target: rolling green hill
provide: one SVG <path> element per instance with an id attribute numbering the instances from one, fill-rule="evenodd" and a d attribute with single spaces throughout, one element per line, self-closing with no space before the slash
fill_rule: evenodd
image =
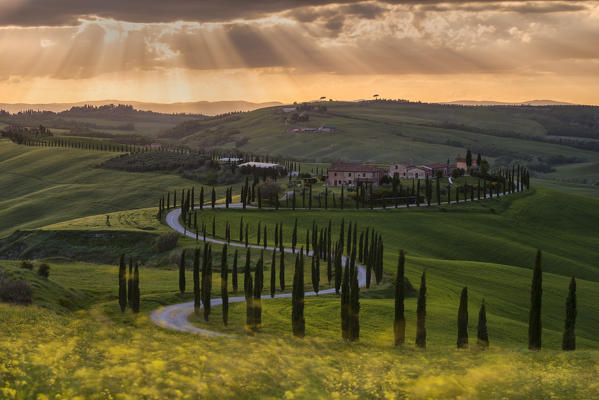
<path id="1" fill-rule="evenodd" d="M 516 160 L 552 165 L 577 161 L 598 162 L 599 153 L 588 149 L 597 147 L 599 112 L 598 107 L 468 107 L 434 104 L 371 102 L 356 103 L 344 102 L 316 103 L 326 106 L 326 110 L 305 111 L 310 121 L 285 123 L 285 118 L 291 118 L 293 112 L 284 112 L 282 107 L 266 108 L 235 116 L 207 121 L 189 121 L 165 132 L 163 136 L 192 146 L 230 148 L 263 154 L 267 153 L 283 157 L 324 161 L 347 160 L 381 162 L 403 161 L 424 162 L 443 162 L 465 152 L 465 147 L 503 164 Z M 292 128 L 333 126 L 337 129 L 335 133 L 291 133 Z"/>
<path id="2" fill-rule="evenodd" d="M 45 148 L 21 146 L 0 138 L 0 185 L 2 192 L 0 199 L 0 238 L 7 235 L 18 229 L 41 227 L 49 224 L 85 216 L 143 207 L 157 206 L 158 200 L 166 191 L 190 186 L 199 183 L 185 179 L 174 173 L 142 172 L 138 173 L 101 169 L 94 167 L 107 159 L 114 157 L 115 153 L 58 148 Z M 222 188 L 217 188 L 220 194 Z"/>

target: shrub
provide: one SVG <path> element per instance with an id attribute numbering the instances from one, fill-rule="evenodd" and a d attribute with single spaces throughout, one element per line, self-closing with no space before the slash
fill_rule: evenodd
<path id="1" fill-rule="evenodd" d="M 276 183 L 272 182 L 266 182 L 259 185 L 260 189 L 260 192 L 263 199 L 270 199 L 274 197 L 278 198 L 282 189 L 280 185 Z"/>
<path id="2" fill-rule="evenodd" d="M 38 275 L 44 277 L 44 278 L 48 278 L 50 274 L 50 267 L 48 264 L 44 263 L 43 263 L 38 266 Z"/>
<path id="3" fill-rule="evenodd" d="M 159 236 L 156 242 L 157 247 L 160 252 L 170 251 L 176 247 L 179 236 L 179 234 L 175 232 L 167 232 Z"/>
<path id="4" fill-rule="evenodd" d="M 27 269 L 29 270 L 33 270 L 34 266 L 30 261 L 23 260 L 21 263 L 21 268 Z"/>
<path id="5" fill-rule="evenodd" d="M 23 305 L 32 303 L 32 292 L 31 288 L 27 282 L 23 281 L 13 281 L 5 284 L 0 287 L 0 299 L 5 302 L 8 302 Z"/>

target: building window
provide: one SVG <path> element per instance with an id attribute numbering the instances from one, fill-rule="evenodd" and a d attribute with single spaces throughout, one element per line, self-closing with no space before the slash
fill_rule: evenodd
<path id="1" fill-rule="evenodd" d="M 349 174 L 350 178 L 352 175 L 351 171 Z"/>

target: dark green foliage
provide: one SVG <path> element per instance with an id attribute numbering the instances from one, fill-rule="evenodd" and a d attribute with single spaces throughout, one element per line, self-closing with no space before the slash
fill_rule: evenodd
<path id="1" fill-rule="evenodd" d="M 304 282 L 303 259 L 303 251 L 297 256 L 296 256 L 292 295 L 292 331 L 294 336 L 302 338 L 305 336 L 304 302 Z"/>
<path id="2" fill-rule="evenodd" d="M 204 313 L 203 311 L 204 320 L 208 322 L 211 309 L 211 299 L 212 277 L 212 257 L 211 246 L 207 243 L 204 248 L 204 252 L 202 270 L 202 274 L 201 291 L 203 307 Z"/>
<path id="3" fill-rule="evenodd" d="M 122 312 L 126 311 L 127 303 L 127 289 L 126 266 L 124 254 L 120 256 L 119 271 L 119 305 Z"/>
<path id="4" fill-rule="evenodd" d="M 541 317 L 542 293 L 542 281 L 541 258 L 541 251 L 538 249 L 534 268 L 531 289 L 531 303 L 529 317 L 529 330 L 528 334 L 529 342 L 529 350 L 541 350 L 541 336 L 542 332 Z"/>
<path id="5" fill-rule="evenodd" d="M 133 291 L 131 308 L 134 313 L 139 313 L 140 309 L 140 298 L 139 275 L 139 265 L 136 263 L 134 271 L 134 275 L 133 279 L 132 290 Z"/>
<path id="6" fill-rule="evenodd" d="M 345 341 L 350 339 L 350 261 L 349 257 L 345 257 L 345 267 L 343 272 L 343 276 L 341 288 L 341 325 L 342 337 Z"/>
<path id="7" fill-rule="evenodd" d="M 194 252 L 193 267 L 193 278 L 194 300 L 194 313 L 199 316 L 201 305 L 201 301 L 200 278 L 200 251 L 197 247 Z"/>
<path id="8" fill-rule="evenodd" d="M 296 217 L 294 224 L 294 227 L 292 233 L 292 251 L 294 255 L 295 253 L 295 252 L 297 241 L 297 224 L 298 222 Z"/>
<path id="9" fill-rule="evenodd" d="M 311 276 L 312 286 L 315 293 L 318 294 L 319 290 L 320 272 L 320 259 L 317 253 L 318 252 L 315 252 L 312 258 L 311 267 Z"/>
<path id="10" fill-rule="evenodd" d="M 348 316 L 349 340 L 354 342 L 359 340 L 359 334 L 360 330 L 359 323 L 359 312 L 360 308 L 359 299 L 359 293 L 358 270 L 356 264 L 356 250 L 355 245 L 352 248 L 350 267 L 350 278 L 349 287 L 350 291 L 349 296 L 349 312 Z"/>
<path id="11" fill-rule="evenodd" d="M 173 249 L 176 247 L 179 236 L 178 232 L 167 232 L 160 235 L 156 240 L 156 245 L 159 251 L 162 252 L 168 251 Z"/>
<path id="12" fill-rule="evenodd" d="M 259 259 L 257 263 L 254 277 L 253 304 L 254 319 L 253 320 L 254 324 L 253 329 L 255 330 L 260 329 L 262 325 L 261 322 L 262 311 L 261 306 L 261 296 L 263 288 L 264 261 L 264 252 L 262 251 Z"/>
<path id="13" fill-rule="evenodd" d="M 180 257 L 179 270 L 179 290 L 182 295 L 185 291 L 186 284 L 185 277 L 185 250 L 183 249 Z"/>
<path id="14" fill-rule="evenodd" d="M 239 250 L 235 249 L 234 256 L 232 272 L 232 289 L 234 294 L 236 294 L 238 290 L 238 251 Z"/>
<path id="15" fill-rule="evenodd" d="M 468 294 L 467 287 L 463 287 L 461 294 L 459 307 L 458 314 L 458 322 L 457 324 L 458 328 L 457 347 L 461 349 L 468 347 Z"/>
<path id="16" fill-rule="evenodd" d="M 285 291 L 285 255 L 283 246 L 281 244 L 280 251 L 280 255 L 279 276 L 279 282 L 281 291 Z"/>
<path id="17" fill-rule="evenodd" d="M 270 282 L 270 290 L 271 298 L 274 298 L 276 291 L 276 251 L 275 249 L 272 253 L 271 267 Z"/>
<path id="18" fill-rule="evenodd" d="M 129 267 L 127 281 L 127 295 L 128 303 L 131 307 L 132 306 L 133 300 L 133 260 L 130 256 L 129 265 Z"/>
<path id="19" fill-rule="evenodd" d="M 21 268 L 29 270 L 33 270 L 34 268 L 34 264 L 29 261 L 23 260 L 20 265 Z"/>
<path id="20" fill-rule="evenodd" d="M 415 343 L 417 347 L 422 348 L 426 348 L 426 283 L 425 272 L 423 272 L 420 285 L 417 303 L 417 320 L 416 335 L 416 339 Z"/>
<path id="21" fill-rule="evenodd" d="M 484 349 L 488 348 L 489 344 L 487 325 L 486 310 L 486 305 L 484 299 L 483 300 L 479 312 L 478 318 L 477 333 L 477 343 L 480 349 Z"/>
<path id="22" fill-rule="evenodd" d="M 224 325 L 227 326 L 228 322 L 228 311 L 229 307 L 228 290 L 228 263 L 227 244 L 223 245 L 221 260 L 221 288 L 222 310 L 222 316 Z"/>
<path id="23" fill-rule="evenodd" d="M 211 196 L 211 206 L 213 210 L 215 208 L 216 198 L 216 194 L 214 186 L 212 187 Z"/>
<path id="24" fill-rule="evenodd" d="M 394 344 L 397 346 L 405 343 L 405 332 L 406 322 L 404 312 L 404 307 L 405 291 L 404 282 L 405 260 L 405 254 L 403 250 L 400 250 L 399 259 L 397 269 L 395 287 L 395 307 L 394 330 Z"/>
<path id="25" fill-rule="evenodd" d="M 570 282 L 568 295 L 566 301 L 566 314 L 562 344 L 562 349 L 566 351 L 570 351 L 575 350 L 575 325 L 577 313 L 576 286 L 576 282 L 574 277 L 572 277 Z"/>

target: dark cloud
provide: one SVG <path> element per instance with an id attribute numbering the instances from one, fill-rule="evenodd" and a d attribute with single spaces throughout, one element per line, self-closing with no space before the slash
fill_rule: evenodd
<path id="1" fill-rule="evenodd" d="M 24 0 L 20 2 L 0 2 L 0 25 L 37 26 L 76 25 L 81 17 L 96 16 L 124 21 L 145 23 L 156 22 L 171 22 L 177 20 L 211 22 L 225 22 L 240 18 L 251 19 L 274 13 L 334 4 L 347 6 L 341 10 L 346 13 L 356 15 L 366 19 L 376 18 L 383 10 L 382 4 L 424 5 L 437 10 L 446 10 L 462 4 L 467 7 L 504 8 L 517 12 L 545 12 L 574 11 L 585 6 L 578 4 L 569 4 L 563 1 L 535 0 L 517 1 L 511 3 L 522 3 L 506 6 L 497 1 L 433 0 L 381 0 L 379 4 L 357 0 L 223 0 L 216 1 L 204 0 L 54 0 Z M 298 21 L 308 22 L 320 17 L 313 12 L 304 10 L 294 14 Z"/>

